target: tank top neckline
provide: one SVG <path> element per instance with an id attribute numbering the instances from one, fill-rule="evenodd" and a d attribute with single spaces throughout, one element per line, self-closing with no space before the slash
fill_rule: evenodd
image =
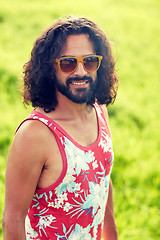
<path id="1" fill-rule="evenodd" d="M 71 141 L 74 145 L 83 150 L 90 150 L 96 147 L 100 140 L 100 119 L 97 112 L 96 106 L 94 104 L 93 108 L 94 107 L 96 115 L 98 128 L 98 132 L 97 139 L 91 144 L 86 146 L 82 145 L 72 138 L 68 132 L 55 121 L 52 119 L 46 116 L 45 114 L 41 113 L 35 109 L 31 112 L 33 113 L 40 118 L 43 118 L 49 121 L 50 122 L 49 126 L 50 128 L 53 123 L 53 126 L 57 128 L 63 135 Z"/>

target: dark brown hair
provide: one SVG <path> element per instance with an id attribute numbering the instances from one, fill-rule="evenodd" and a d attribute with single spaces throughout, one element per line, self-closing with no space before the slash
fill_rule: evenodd
<path id="1" fill-rule="evenodd" d="M 36 40 L 33 48 L 31 53 L 31 57 L 29 61 L 24 66 L 24 74 L 23 78 L 24 82 L 23 95 L 25 105 L 31 103 L 33 107 L 42 107 L 45 111 L 49 111 L 54 110 L 57 104 L 56 90 L 54 78 L 55 72 L 53 65 L 53 60 L 60 56 L 61 51 L 65 43 L 68 36 L 75 34 L 88 34 L 90 39 L 94 45 L 96 54 L 104 56 L 100 67 L 97 73 L 98 79 L 98 84 L 96 90 L 95 95 L 88 104 L 92 104 L 96 101 L 100 104 L 107 104 L 113 103 L 116 97 L 118 86 L 118 80 L 116 76 L 115 69 L 115 62 L 112 55 L 111 50 L 110 44 L 104 33 L 99 28 L 95 23 L 88 19 L 83 17 L 66 17 L 68 18 L 58 20 L 49 28 Z"/>

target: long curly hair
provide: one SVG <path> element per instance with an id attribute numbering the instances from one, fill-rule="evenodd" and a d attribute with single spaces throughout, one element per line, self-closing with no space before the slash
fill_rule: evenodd
<path id="1" fill-rule="evenodd" d="M 54 67 L 53 62 L 56 58 L 60 57 L 61 52 L 66 40 L 69 35 L 78 34 L 88 34 L 90 39 L 93 43 L 97 55 L 102 55 L 103 59 L 100 67 L 97 72 L 98 82 L 96 89 L 95 96 L 86 104 L 94 104 L 96 100 L 100 104 L 104 104 L 108 105 L 114 102 L 117 94 L 118 85 L 118 81 L 115 69 L 115 63 L 114 59 L 112 55 L 111 48 L 109 41 L 103 32 L 95 23 L 88 19 L 83 17 L 73 17 L 62 18 L 57 21 L 43 33 L 35 42 L 31 53 L 31 57 L 29 61 L 24 64 L 24 72 L 23 78 L 24 82 L 23 91 L 22 89 L 24 103 L 27 104 L 32 103 L 32 107 L 42 107 L 47 112 L 54 110 L 58 104 L 56 95 L 55 76 L 55 71 Z"/>

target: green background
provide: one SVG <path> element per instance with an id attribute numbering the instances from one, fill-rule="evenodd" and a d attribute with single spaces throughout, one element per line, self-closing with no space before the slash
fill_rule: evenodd
<path id="1" fill-rule="evenodd" d="M 160 82 L 160 0 L 69 0 L 71 1 L 63 0 L 58 1 L 52 0 L 3 0 L 0 4 L 0 240 L 3 240 L 1 222 L 4 203 L 4 187 L 5 169 L 8 150 L 17 126 L 24 117 L 28 115 L 32 108 L 30 107 L 26 109 L 23 105 L 18 88 L 20 81 L 18 78 L 23 73 L 23 64 L 28 61 L 33 44 L 35 40 L 45 28 L 52 24 L 55 20 L 61 16 L 72 15 L 84 16 L 90 18 L 100 26 L 110 39 L 113 51 L 116 61 L 116 68 L 120 82 L 118 95 L 115 103 L 108 108 L 110 126 L 112 133 L 115 156 L 115 160 L 112 174 L 112 178 L 114 186 L 114 200 L 116 221 L 120 240 L 137 240 L 141 239 L 148 240 L 158 240 L 160 236 L 160 119 Z"/>

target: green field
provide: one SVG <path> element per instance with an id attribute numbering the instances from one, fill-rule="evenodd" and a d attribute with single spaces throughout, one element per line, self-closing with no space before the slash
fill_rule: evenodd
<path id="1" fill-rule="evenodd" d="M 98 24 L 104 31 L 110 39 L 115 58 L 117 63 L 116 67 L 120 83 L 116 102 L 108 108 L 115 155 L 115 160 L 112 174 L 112 178 L 114 186 L 114 200 L 116 221 L 120 240 L 156 240 L 160 239 L 160 110 L 160 27 L 160 0 L 90 0 L 86 1 L 82 0 L 62 0 L 58 1 L 50 0 L 7 0 L 3 1 L 0 5 L 0 240 L 3 239 L 1 223 L 2 214 L 4 203 L 4 185 L 5 169 L 8 149 L 13 137 L 15 129 L 20 122 L 30 112 L 31 107 L 26 109 L 23 105 L 18 88 L 20 82 L 17 77 L 22 74 L 22 68 L 24 63 L 28 61 L 29 57 L 35 38 L 58 17 L 69 15 L 82 15 L 90 18 Z"/>

